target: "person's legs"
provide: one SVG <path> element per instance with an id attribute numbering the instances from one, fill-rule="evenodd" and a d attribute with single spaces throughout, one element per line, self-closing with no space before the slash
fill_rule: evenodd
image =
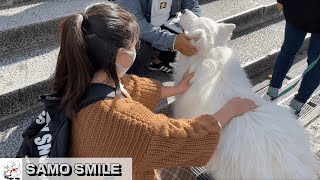
<path id="1" fill-rule="evenodd" d="M 307 33 L 303 31 L 298 29 L 292 25 L 288 23 L 286 23 L 285 32 L 285 36 L 283 44 L 280 52 L 277 58 L 272 76 L 272 81 L 271 79 L 269 90 L 268 88 L 268 93 L 271 97 L 275 97 L 278 95 L 278 91 L 282 85 L 282 83 L 286 75 L 291 67 L 294 60 L 295 56 L 301 47 L 305 37 Z"/>
<path id="2" fill-rule="evenodd" d="M 168 64 L 172 62 L 174 62 L 175 58 L 177 53 L 174 51 L 159 51 L 160 53 L 158 57 L 160 60 L 166 64 Z M 177 34 L 177 33 L 169 29 L 164 26 L 163 26 L 160 28 L 167 30 L 172 33 Z"/>
<path id="3" fill-rule="evenodd" d="M 172 61 L 173 63 L 176 56 L 176 52 L 165 51 L 155 50 L 160 53 L 153 59 L 151 64 L 150 65 L 149 69 L 152 70 L 162 71 L 168 73 L 172 73 L 173 71 L 174 65 L 173 67 Z"/>
<path id="4" fill-rule="evenodd" d="M 300 89 L 299 87 L 298 93 L 290 104 L 291 107 L 298 111 L 302 108 L 302 107 L 307 101 L 315 90 L 316 90 L 320 83 L 320 60 L 303 78 L 301 84 Z M 309 66 L 312 62 L 313 62 L 319 58 L 320 54 L 320 34 L 312 34 L 311 37 L 309 46 L 308 51 L 308 57 L 307 61 Z"/>
<path id="5" fill-rule="evenodd" d="M 173 71 L 174 66 L 172 66 L 172 62 L 174 62 L 176 56 L 176 52 L 174 51 L 163 51 L 156 49 L 155 49 L 159 54 L 155 57 L 153 59 L 150 65 L 150 68 L 148 69 L 152 70 L 163 71 L 163 72 L 172 73 Z M 161 26 L 161 29 L 166 30 L 172 33 L 173 33 L 177 34 L 175 32 L 163 26 Z"/>
<path id="6" fill-rule="evenodd" d="M 168 64 L 172 62 L 174 62 L 176 56 L 176 52 L 174 50 L 173 52 L 169 51 L 160 51 L 160 55 L 158 57 L 160 60 L 166 64 Z"/>
<path id="7" fill-rule="evenodd" d="M 146 72 L 147 72 L 151 61 L 152 61 L 152 57 L 156 56 L 155 55 L 155 53 L 151 44 L 146 42 L 142 40 L 140 40 L 140 48 L 137 52 L 137 55 L 134 64 L 132 65 L 127 73 L 130 74 L 134 74 L 140 76 L 144 76 Z"/>

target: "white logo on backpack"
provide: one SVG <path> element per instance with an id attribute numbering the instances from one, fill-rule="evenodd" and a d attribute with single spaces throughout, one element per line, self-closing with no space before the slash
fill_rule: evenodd
<path id="1" fill-rule="evenodd" d="M 38 137 L 34 139 L 34 143 L 36 144 L 39 151 L 39 153 L 40 157 L 47 156 L 48 156 L 49 153 L 52 146 L 51 144 L 52 136 L 50 133 L 46 134 L 45 133 L 42 137 Z M 41 132 L 49 132 L 49 130 L 48 124 L 51 120 L 50 116 L 48 112 L 43 111 L 38 117 L 36 120 L 37 125 L 38 124 L 42 124 L 46 123 L 46 125 L 42 128 Z"/>

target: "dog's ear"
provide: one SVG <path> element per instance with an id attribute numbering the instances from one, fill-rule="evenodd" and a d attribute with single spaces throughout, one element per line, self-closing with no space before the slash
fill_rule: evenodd
<path id="1" fill-rule="evenodd" d="M 235 24 L 231 24 L 219 23 L 219 24 L 218 28 L 219 27 L 217 35 L 215 37 L 215 45 L 218 46 L 225 46 L 228 40 L 230 40 L 233 30 L 237 27 L 236 26 Z"/>
<path id="2" fill-rule="evenodd" d="M 193 32 L 188 34 L 190 38 L 191 38 L 197 42 L 198 41 L 205 36 L 205 31 L 201 29 L 198 29 Z"/>
<path id="3" fill-rule="evenodd" d="M 229 40 L 232 34 L 232 33 L 236 27 L 236 25 L 234 24 L 230 24 L 223 23 L 219 24 L 219 27 L 220 35 L 222 35 L 227 39 L 225 40 Z"/>
<path id="4" fill-rule="evenodd" d="M 202 29 L 198 29 L 194 31 L 193 32 L 188 34 L 189 37 L 194 41 L 196 46 L 198 47 L 202 47 L 207 40 L 208 42 L 207 37 L 205 31 Z M 213 43 L 213 39 L 212 41 L 211 39 L 209 43 Z"/>

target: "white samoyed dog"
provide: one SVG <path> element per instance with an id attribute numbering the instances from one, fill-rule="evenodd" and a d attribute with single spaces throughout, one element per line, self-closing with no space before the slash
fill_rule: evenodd
<path id="1" fill-rule="evenodd" d="M 230 38 L 236 26 L 233 24 L 228 24 L 218 23 L 206 17 L 198 17 L 189 10 L 185 10 L 181 17 L 180 24 L 181 26 L 189 36 L 195 38 L 190 42 L 199 49 L 196 54 L 190 57 L 185 56 L 180 53 L 177 56 L 177 66 L 174 74 L 175 82 L 180 82 L 183 76 L 186 71 L 195 72 L 190 89 L 183 95 L 176 97 L 176 101 L 174 109 L 174 114 L 175 118 L 191 118 L 205 114 L 213 114 L 221 108 L 229 100 L 235 97 L 249 98 L 255 102 L 259 107 L 255 110 L 247 113 L 239 117 L 234 118 L 222 131 L 220 142 L 213 156 L 206 166 L 208 173 L 216 179 L 313 179 L 317 178 L 316 171 L 317 163 L 314 155 L 310 150 L 309 138 L 303 127 L 297 121 L 296 116 L 285 109 L 271 102 L 266 101 L 252 91 L 252 87 L 244 71 L 241 67 L 239 61 L 233 54 L 232 50 L 225 45 Z"/>

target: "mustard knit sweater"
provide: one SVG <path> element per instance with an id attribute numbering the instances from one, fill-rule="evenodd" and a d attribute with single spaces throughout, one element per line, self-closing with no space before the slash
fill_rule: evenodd
<path id="1" fill-rule="evenodd" d="M 133 161 L 133 179 L 138 180 L 151 180 L 155 178 L 154 170 L 159 168 L 174 167 L 203 166 L 211 158 L 219 140 L 220 132 L 220 128 L 218 124 L 211 115 L 205 115 L 192 119 L 183 119 L 179 120 L 171 119 L 163 115 L 153 113 L 160 99 L 160 91 L 161 83 L 157 81 L 145 78 L 139 78 L 136 76 L 125 76 L 121 81 L 127 91 L 131 94 L 132 99 L 120 99 L 115 102 L 114 106 L 111 106 L 112 100 L 107 100 L 99 101 L 81 110 L 77 115 L 73 122 L 72 133 L 72 155 L 75 157 L 131 157 Z"/>

